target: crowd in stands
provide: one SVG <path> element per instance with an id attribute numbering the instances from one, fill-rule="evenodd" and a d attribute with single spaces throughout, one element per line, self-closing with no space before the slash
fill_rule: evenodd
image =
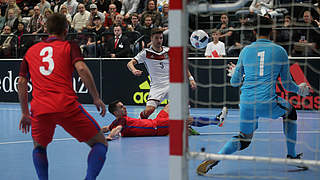
<path id="1" fill-rule="evenodd" d="M 155 27 L 162 28 L 165 32 L 168 28 L 168 16 L 169 6 L 167 0 L 71 0 L 41 0 L 37 1 L 7 0 L 0 0 L 0 29 L 1 33 L 0 38 L 0 57 L 22 57 L 28 48 L 33 44 L 40 41 L 48 36 L 46 29 L 46 19 L 53 13 L 60 13 L 65 15 L 69 23 L 69 34 L 68 39 L 77 40 L 86 57 L 131 57 L 143 48 L 150 46 L 150 37 L 151 29 Z"/>
<path id="2" fill-rule="evenodd" d="M 28 48 L 35 43 L 40 41 L 48 36 L 46 29 L 46 19 L 53 13 L 60 13 L 65 15 L 69 23 L 69 34 L 68 38 L 77 41 L 86 57 L 110 57 L 114 58 L 123 57 L 131 57 L 141 50 L 142 48 L 150 46 L 150 37 L 151 29 L 158 26 L 164 30 L 164 45 L 168 45 L 167 37 L 168 33 L 168 15 L 169 9 L 168 0 L 37 0 L 33 1 L 19 0 L 0 0 L 0 58 L 7 57 L 22 57 Z M 238 56 L 242 48 L 256 40 L 254 32 L 254 19 L 259 15 L 267 16 L 271 18 L 275 21 L 274 32 L 272 36 L 273 41 L 283 46 L 287 51 L 289 55 L 296 56 L 320 56 L 320 37 L 319 24 L 320 3 L 314 2 L 308 2 L 314 11 L 309 10 L 305 10 L 297 17 L 292 17 L 292 12 L 290 15 L 290 9 L 274 7 L 274 0 L 253 0 L 250 5 L 236 12 L 219 14 L 220 18 L 220 22 L 214 22 L 218 25 L 212 29 L 206 29 L 212 37 L 212 41 L 208 45 L 205 53 L 200 56 L 215 57 L 227 56 L 234 57 Z M 231 21 L 230 16 L 238 17 Z"/>
<path id="3" fill-rule="evenodd" d="M 320 25 L 319 21 L 320 7 L 320 0 L 315 4 L 312 2 L 301 3 L 297 4 L 300 11 L 289 13 L 293 8 L 292 4 L 288 7 L 292 9 L 278 8 L 273 8 L 273 0 L 253 0 L 248 8 L 237 11 L 234 15 L 237 19 L 231 22 L 228 14 L 224 13 L 220 15 L 220 20 L 215 29 L 211 31 L 212 42 L 208 44 L 204 54 L 207 57 L 222 57 L 224 56 L 235 57 L 239 56 L 241 49 L 250 44 L 256 40 L 255 32 L 254 31 L 256 24 L 254 24 L 255 20 L 258 16 L 263 16 L 271 18 L 274 22 L 273 32 L 271 36 L 272 40 L 285 48 L 288 54 L 292 56 L 320 56 Z M 292 17 L 289 15 L 296 15 Z"/>

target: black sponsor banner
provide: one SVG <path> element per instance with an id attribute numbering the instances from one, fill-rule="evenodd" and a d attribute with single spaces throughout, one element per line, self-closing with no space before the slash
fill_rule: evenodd
<path id="1" fill-rule="evenodd" d="M 7 61 L 1 60 L 0 63 L 0 102 L 18 102 L 18 93 L 17 95 L 18 88 L 19 70 L 21 61 L 19 60 L 13 60 Z M 79 77 L 75 71 L 73 79 L 73 84 L 74 90 L 77 94 L 79 97 L 79 101 L 82 103 L 92 103 L 92 99 L 84 85 Z M 96 84 L 98 90 L 99 90 L 101 86 L 100 81 L 100 61 L 98 60 L 96 61 L 86 61 L 87 66 L 92 70 L 92 74 Z M 29 99 L 30 101 L 32 98 L 31 94 L 32 92 L 32 83 L 28 81 L 28 85 Z"/>
<path id="2" fill-rule="evenodd" d="M 102 75 L 103 82 L 102 89 L 102 96 L 105 103 L 109 103 L 115 100 L 119 99 L 126 104 L 131 105 L 144 105 L 147 99 L 149 93 L 150 87 L 150 80 L 148 76 L 148 73 L 146 69 L 143 64 L 136 65 L 136 68 L 143 71 L 142 76 L 135 76 L 129 71 L 127 67 L 128 60 L 116 61 L 102 61 L 102 70 L 103 68 Z"/>
<path id="3" fill-rule="evenodd" d="M 296 94 L 291 92 L 287 92 L 282 86 L 282 85 L 281 81 L 277 83 L 276 91 L 279 96 L 289 101 L 296 109 L 315 110 L 319 110 L 320 108 L 320 96 L 319 92 L 320 86 L 320 60 L 318 59 L 302 59 L 296 60 L 298 59 L 292 59 L 290 62 L 290 72 L 292 77 L 294 81 L 298 84 L 299 84 L 306 81 L 307 85 L 311 87 L 310 94 L 310 95 L 306 97 L 302 97 Z"/>
<path id="4" fill-rule="evenodd" d="M 2 61 L 1 59 L 0 64 L 0 101 L 3 102 L 18 102 L 18 97 L 17 93 L 18 89 L 18 81 L 20 62 L 22 61 Z M 30 92 L 32 91 L 32 87 L 30 83 L 28 83 L 28 91 Z"/>
<path id="5" fill-rule="evenodd" d="M 111 60 L 87 60 L 86 63 L 92 72 L 95 82 L 104 102 L 107 104 L 116 99 L 122 100 L 125 104 L 132 105 L 145 105 L 150 87 L 150 80 L 147 72 L 143 64 L 137 65 L 137 69 L 143 70 L 142 76 L 134 76 L 127 68 L 128 59 L 119 61 Z M 230 79 L 226 73 L 226 65 L 231 61 L 236 63 L 236 60 L 215 59 L 215 60 L 202 59 L 200 60 L 190 60 L 189 64 L 189 68 L 198 84 L 197 90 L 190 90 L 190 103 L 192 107 L 221 107 L 224 105 L 231 107 L 238 108 L 240 90 L 230 86 Z M 320 60 L 314 59 L 302 60 L 291 59 L 290 71 L 294 81 L 298 84 L 302 81 L 306 81 L 312 88 L 311 96 L 303 98 L 293 93 L 285 92 L 280 81 L 277 85 L 277 93 L 282 97 L 286 99 L 298 109 L 320 109 L 319 85 L 320 77 Z M 0 102 L 18 102 L 17 88 L 20 60 L 12 61 L 0 61 Z M 74 91 L 78 94 L 80 103 L 91 104 L 92 99 L 88 91 L 75 72 L 73 80 Z M 27 90 L 32 91 L 32 86 L 29 82 Z M 166 104 L 167 100 L 162 103 Z"/>
<path id="6" fill-rule="evenodd" d="M 196 91 L 190 91 L 190 102 L 193 107 L 222 107 L 222 105 L 226 105 L 229 107 L 238 108 L 240 91 L 240 88 L 231 87 L 230 82 L 230 78 L 225 75 L 227 75 L 226 68 L 229 62 L 236 64 L 237 60 L 223 59 L 202 59 L 200 60 L 190 60 L 189 65 L 190 70 L 194 75 L 199 86 Z M 310 96 L 302 97 L 294 93 L 285 91 L 282 85 L 281 81 L 277 82 L 276 91 L 279 96 L 287 100 L 297 109 L 316 110 L 320 109 L 319 85 L 320 79 L 320 59 L 302 59 L 292 58 L 290 61 L 290 72 L 294 81 L 298 84 L 305 82 L 312 87 L 310 94 Z"/>
<path id="7" fill-rule="evenodd" d="M 221 107 L 225 105 L 236 108 L 239 100 L 239 88 L 231 87 L 229 82 L 230 78 L 227 75 L 226 71 L 227 63 L 230 62 L 236 63 L 236 60 L 212 59 L 201 59 L 199 60 L 193 59 L 189 61 L 189 69 L 191 73 L 194 77 L 198 85 L 196 90 L 189 89 L 190 99 L 190 103 L 192 107 Z"/>
<path id="8" fill-rule="evenodd" d="M 88 90 L 85 86 L 81 79 L 76 72 L 76 70 L 74 71 L 73 82 L 73 86 L 74 90 L 77 94 L 79 98 L 78 100 L 82 103 L 87 104 L 92 104 L 93 102 L 93 100 L 90 95 Z M 88 60 L 90 61 L 85 61 L 89 69 L 90 69 L 98 91 L 101 95 L 101 91 L 100 90 L 102 86 L 101 77 L 101 61 L 99 60 Z"/>

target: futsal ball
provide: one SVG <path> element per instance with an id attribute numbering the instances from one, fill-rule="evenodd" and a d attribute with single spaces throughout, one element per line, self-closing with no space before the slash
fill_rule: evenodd
<path id="1" fill-rule="evenodd" d="M 192 46 L 198 49 L 201 49 L 206 47 L 208 43 L 209 39 L 209 37 L 207 33 L 205 31 L 201 30 L 197 30 L 193 32 L 190 37 L 190 41 Z"/>

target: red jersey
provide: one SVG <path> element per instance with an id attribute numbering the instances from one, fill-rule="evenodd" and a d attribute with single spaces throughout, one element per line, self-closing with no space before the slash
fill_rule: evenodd
<path id="1" fill-rule="evenodd" d="M 168 113 L 162 110 L 154 120 L 150 119 L 138 119 L 125 116 L 114 121 L 112 123 L 109 127 L 110 131 L 120 125 L 123 127 L 121 132 L 121 136 L 125 136 L 129 137 L 136 136 L 161 136 L 168 135 L 169 131 L 169 118 Z"/>
<path id="2" fill-rule="evenodd" d="M 121 136 L 155 136 L 157 132 L 157 122 L 151 119 L 139 119 L 133 118 L 126 116 L 122 117 L 124 118 L 115 119 L 117 120 L 113 121 L 109 128 L 111 130 L 116 127 L 120 125 L 124 128 L 122 129 L 121 133 Z"/>
<path id="3" fill-rule="evenodd" d="M 80 48 L 77 44 L 67 41 L 60 40 L 55 37 L 51 37 L 44 41 L 36 44 L 29 48 L 21 64 L 19 76 L 27 77 L 28 72 L 29 73 L 33 87 L 33 92 L 32 94 L 33 98 L 31 102 L 31 112 L 36 115 L 49 113 L 62 112 L 68 110 L 68 106 L 74 103 L 78 98 L 73 90 L 72 81 L 72 75 L 75 62 L 83 60 Z"/>

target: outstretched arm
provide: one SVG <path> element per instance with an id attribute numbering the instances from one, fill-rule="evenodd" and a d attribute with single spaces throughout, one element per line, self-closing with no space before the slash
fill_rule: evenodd
<path id="1" fill-rule="evenodd" d="M 188 68 L 187 72 L 188 76 L 187 74 L 189 80 L 190 86 L 193 90 L 197 88 L 197 85 L 194 79 L 189 70 Z"/>
<path id="2" fill-rule="evenodd" d="M 87 66 L 83 61 L 77 61 L 74 65 L 78 73 L 85 85 L 91 95 L 93 99 L 93 103 L 96 105 L 97 109 L 100 113 L 101 116 L 104 117 L 106 110 L 105 104 L 103 102 L 100 98 L 92 75 L 91 72 Z"/>
<path id="3" fill-rule="evenodd" d="M 130 71 L 136 76 L 140 76 L 143 72 L 143 71 L 136 69 L 135 66 L 137 64 L 137 60 L 136 59 L 132 59 L 132 60 L 128 62 L 127 66 Z"/>
<path id="4" fill-rule="evenodd" d="M 111 140 L 117 136 L 120 136 L 120 133 L 123 127 L 121 126 L 123 125 L 118 125 L 117 127 L 112 129 L 110 133 L 106 138 L 107 140 Z"/>
<path id="5" fill-rule="evenodd" d="M 305 97 L 305 96 L 309 95 L 310 87 L 304 82 L 298 85 L 293 81 L 291 76 L 290 74 L 289 67 L 289 63 L 285 63 L 281 68 L 280 75 L 281 81 L 284 88 L 289 91 L 294 92 L 301 96 Z"/>
<path id="6" fill-rule="evenodd" d="M 234 65 L 231 61 L 228 65 L 228 76 L 232 77 L 231 78 L 230 80 L 231 86 L 236 87 L 240 86 L 243 80 L 244 71 L 243 60 L 242 60 L 245 53 L 246 53 L 246 49 L 243 49 L 240 54 L 236 65 Z"/>

